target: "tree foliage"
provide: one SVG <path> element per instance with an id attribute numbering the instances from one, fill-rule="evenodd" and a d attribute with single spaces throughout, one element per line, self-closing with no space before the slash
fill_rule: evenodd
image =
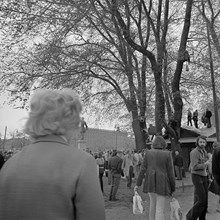
<path id="1" fill-rule="evenodd" d="M 112 118 L 116 115 L 122 114 L 127 118 L 132 117 L 137 147 L 142 149 L 144 140 L 139 123 L 140 118 L 152 119 L 152 102 L 155 101 L 155 121 L 158 133 L 164 126 L 169 127 L 165 121 L 166 110 L 169 119 L 173 117 L 177 123 L 177 134 L 180 130 L 183 107 L 183 102 L 190 105 L 189 94 L 196 88 L 205 93 L 210 84 L 204 76 L 209 68 L 207 64 L 207 50 L 206 35 L 203 24 L 208 23 L 216 52 L 215 60 L 218 60 L 219 35 L 218 37 L 219 12 L 216 7 L 217 1 L 195 2 L 191 0 L 184 1 L 164 0 L 153 1 L 137 0 L 83 0 L 79 1 L 63 0 L 44 0 L 40 1 L 32 0 L 25 0 L 19 1 L 13 0 L 0 2 L 0 16 L 2 48 L 2 89 L 10 90 L 14 98 L 20 98 L 25 102 L 33 89 L 40 87 L 55 88 L 69 87 L 78 90 L 86 104 L 93 107 L 94 112 L 99 112 L 102 117 L 108 117 Z M 190 62 L 189 71 L 185 71 L 185 66 L 189 59 L 190 53 Z M 169 129 L 177 141 L 179 136 L 169 128 Z M 220 68 L 216 65 L 216 71 Z M 130 114 L 122 113 L 126 111 Z"/>

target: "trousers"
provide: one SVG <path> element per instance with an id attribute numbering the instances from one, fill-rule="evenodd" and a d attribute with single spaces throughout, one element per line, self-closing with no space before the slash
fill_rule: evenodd
<path id="1" fill-rule="evenodd" d="M 206 214 L 208 206 L 208 177 L 206 176 L 201 176 L 196 174 L 192 174 L 192 180 L 194 187 L 194 204 L 192 208 L 189 211 L 186 216 L 186 220 L 198 220 L 196 219 L 202 220 L 206 220 Z"/>
<path id="2" fill-rule="evenodd" d="M 116 195 L 119 187 L 121 176 L 120 174 L 112 174 L 111 187 L 110 195 L 109 199 L 111 200 L 115 200 L 116 199 Z"/>
<path id="3" fill-rule="evenodd" d="M 159 195 L 155 193 L 148 193 L 150 198 L 150 207 L 149 216 L 149 220 L 164 220 L 165 218 L 164 211 L 166 196 Z"/>

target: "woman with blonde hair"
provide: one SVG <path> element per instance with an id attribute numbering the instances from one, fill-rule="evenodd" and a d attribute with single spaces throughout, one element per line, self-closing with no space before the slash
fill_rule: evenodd
<path id="1" fill-rule="evenodd" d="M 29 116 L 24 129 L 32 140 L 32 144 L 25 147 L 18 153 L 6 162 L 0 173 L 0 219 L 8 220 L 27 219 L 36 219 L 53 220 L 57 219 L 68 220 L 105 220 L 104 202 L 96 172 L 96 166 L 95 159 L 90 155 L 70 145 L 73 134 L 77 131 L 80 121 L 81 104 L 78 95 L 71 90 L 41 90 L 36 92 L 31 100 Z"/>
<path id="2" fill-rule="evenodd" d="M 175 180 L 173 163 L 172 159 L 171 152 L 166 150 L 167 145 L 166 142 L 162 136 L 156 136 L 152 144 L 152 149 L 146 151 L 140 173 L 138 177 L 136 185 L 134 189 L 136 191 L 142 184 L 143 179 L 145 178 L 143 189 L 143 192 L 148 194 L 150 198 L 150 203 L 149 220 L 165 220 L 164 212 L 165 202 L 167 198 L 171 196 L 175 190 Z"/>

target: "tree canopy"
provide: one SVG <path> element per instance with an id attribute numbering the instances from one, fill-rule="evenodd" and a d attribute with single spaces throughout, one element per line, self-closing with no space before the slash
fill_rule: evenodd
<path id="1" fill-rule="evenodd" d="M 206 24 L 210 30 L 213 46 L 216 76 L 216 82 L 220 81 L 217 74 L 219 67 L 219 27 L 220 13 L 217 0 L 197 1 L 193 3 L 193 0 L 182 1 L 168 0 L 149 1 L 141 0 L 74 0 L 57 0 L 53 1 L 47 0 L 38 1 L 34 0 L 25 0 L 19 1 L 14 0 L 0 2 L 1 46 L 2 68 L 1 72 L 1 90 L 8 89 L 14 97 L 26 102 L 32 90 L 36 88 L 58 88 L 67 87 L 76 89 L 80 94 L 85 102 L 103 117 L 110 115 L 113 119 L 115 115 L 120 114 L 126 118 L 132 117 L 132 127 L 135 134 L 137 148 L 143 148 L 145 140 L 139 122 L 140 118 L 152 121 L 153 109 L 157 131 L 160 132 L 163 126 L 167 127 L 171 134 L 178 141 L 178 134 L 181 124 L 183 105 L 190 106 L 193 102 L 194 94 L 205 94 L 202 98 L 210 94 L 210 80 L 204 76 L 209 71 L 207 41 Z M 177 123 L 177 133 L 171 128 L 165 118 L 173 118 Z"/>

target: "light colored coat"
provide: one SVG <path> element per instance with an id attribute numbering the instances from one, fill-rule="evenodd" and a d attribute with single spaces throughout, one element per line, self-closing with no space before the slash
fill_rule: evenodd
<path id="1" fill-rule="evenodd" d="M 96 166 L 95 159 L 90 155 L 82 151 L 68 145 L 61 137 L 53 135 L 49 135 L 44 137 L 36 139 L 34 143 L 24 148 L 18 153 L 6 162 L 0 173 L 0 219 L 9 220 L 98 220 L 105 220 L 104 202 L 96 172 Z"/>
<path id="2" fill-rule="evenodd" d="M 133 168 L 134 164 L 134 160 L 133 155 L 129 155 L 127 153 L 124 157 L 122 167 L 124 171 L 124 174 L 127 178 L 129 175 L 129 169 L 131 165 Z"/>

